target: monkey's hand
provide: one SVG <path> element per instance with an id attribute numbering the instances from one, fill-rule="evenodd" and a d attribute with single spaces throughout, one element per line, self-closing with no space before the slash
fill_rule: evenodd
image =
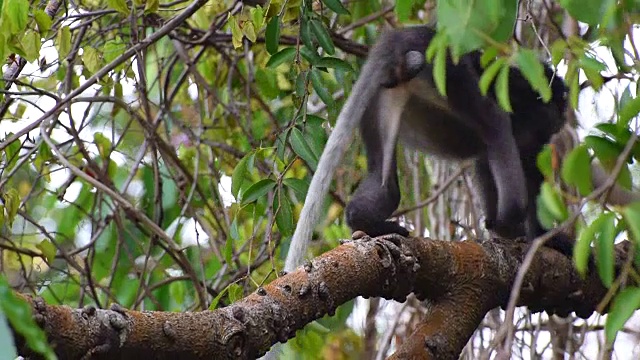
<path id="1" fill-rule="evenodd" d="M 485 219 L 485 228 L 495 233 L 499 236 L 503 238 L 512 239 L 524 236 L 525 232 L 524 227 L 524 223 L 519 223 L 516 221 L 503 223 L 498 221 L 494 219 Z"/>
<path id="2" fill-rule="evenodd" d="M 384 186 L 381 185 L 379 175 L 370 173 L 362 182 L 354 194 L 352 199 L 347 205 L 345 210 L 347 223 L 354 232 L 359 230 L 365 233 L 371 237 L 375 237 L 388 234 L 398 234 L 405 237 L 409 235 L 409 231 L 395 222 L 388 220 L 388 218 L 398 206 L 400 199 L 399 189 L 395 178 Z"/>

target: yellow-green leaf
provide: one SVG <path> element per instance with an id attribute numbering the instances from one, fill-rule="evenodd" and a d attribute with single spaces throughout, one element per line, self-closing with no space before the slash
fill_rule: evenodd
<path id="1" fill-rule="evenodd" d="M 98 52 L 95 48 L 91 47 L 85 47 L 84 52 L 82 58 L 84 64 L 89 72 L 94 73 L 99 70 L 102 66 L 102 62 Z"/>
<path id="2" fill-rule="evenodd" d="M 158 11 L 159 7 L 159 0 L 147 0 L 145 3 L 145 13 L 155 13 Z"/>
<path id="3" fill-rule="evenodd" d="M 33 12 L 34 18 L 38 27 L 38 29 L 41 35 L 44 36 L 51 28 L 52 23 L 52 19 L 43 11 L 39 9 L 34 9 Z"/>
<path id="4" fill-rule="evenodd" d="M 107 0 L 107 3 L 109 7 L 123 14 L 124 15 L 129 15 L 130 11 L 127 5 L 126 0 Z"/>
<path id="5" fill-rule="evenodd" d="M 52 242 L 47 239 L 45 239 L 35 246 L 42 252 L 48 263 L 51 263 L 55 258 L 57 250 L 55 246 Z"/>
<path id="6" fill-rule="evenodd" d="M 606 339 L 608 343 L 612 343 L 618 331 L 622 329 L 624 325 L 640 305 L 640 288 L 629 286 L 616 295 L 612 301 L 612 305 L 607 317 L 605 328 Z"/>
<path id="7" fill-rule="evenodd" d="M 319 43 L 321 47 L 325 50 L 328 55 L 333 55 L 335 52 L 335 47 L 329 33 L 324 24 L 320 21 L 314 20 L 310 20 L 309 24 L 311 29 Z"/>
<path id="8" fill-rule="evenodd" d="M 70 30 L 68 26 L 62 26 L 58 32 L 56 39 L 58 54 L 58 56 L 61 61 L 65 59 L 69 53 L 71 48 L 71 34 Z"/>
<path id="9" fill-rule="evenodd" d="M 263 179 L 253 184 L 245 191 L 242 194 L 241 204 L 244 205 L 255 201 L 264 196 L 275 187 L 276 184 L 274 180 L 270 179 Z"/>
<path id="10" fill-rule="evenodd" d="M 257 39 L 256 30 L 255 32 L 254 24 L 250 21 L 244 23 L 244 26 L 242 30 L 244 35 L 246 36 L 248 40 L 255 43 Z"/>
<path id="11" fill-rule="evenodd" d="M 508 112 L 513 112 L 510 101 L 510 96 L 508 88 L 509 86 L 509 76 L 510 70 L 509 66 L 504 66 L 500 71 L 497 78 L 496 88 L 496 94 L 497 100 L 502 109 Z"/>
<path id="12" fill-rule="evenodd" d="M 30 5 L 28 0 L 7 0 L 3 8 L 5 17 L 3 15 L 4 27 L 8 23 L 10 26 L 10 31 L 13 33 L 19 33 L 24 31 L 27 27 L 28 20 L 29 16 L 29 9 Z"/>

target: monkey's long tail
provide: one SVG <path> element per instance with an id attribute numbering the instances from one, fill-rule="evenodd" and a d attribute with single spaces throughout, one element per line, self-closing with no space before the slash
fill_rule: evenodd
<path id="1" fill-rule="evenodd" d="M 306 254 L 313 230 L 319 219 L 325 197 L 328 193 L 333 176 L 338 166 L 342 160 L 345 152 L 352 139 L 354 130 L 362 119 L 365 111 L 380 88 L 379 84 L 382 79 L 384 66 L 374 61 L 367 60 L 364 65 L 351 93 L 339 115 L 334 128 L 329 137 L 310 184 L 297 226 L 293 235 L 285 263 L 284 270 L 288 272 L 292 271 L 301 264 L 303 258 Z M 380 58 L 370 56 L 369 59 Z"/>

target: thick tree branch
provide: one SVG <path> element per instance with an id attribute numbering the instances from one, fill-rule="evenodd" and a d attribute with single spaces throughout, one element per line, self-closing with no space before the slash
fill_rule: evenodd
<path id="1" fill-rule="evenodd" d="M 336 307 L 358 296 L 403 300 L 412 292 L 429 302 L 430 310 L 422 325 L 405 341 L 393 358 L 449 359 L 456 358 L 487 312 L 506 303 L 515 275 L 527 248 L 526 244 L 486 242 L 481 244 L 472 241 L 454 242 L 389 236 L 373 239 L 367 238 L 348 242 L 308 262 L 292 273 L 282 276 L 233 305 L 214 311 L 186 313 L 128 311 L 116 305 L 111 310 L 73 309 L 66 306 L 50 306 L 39 300 L 28 299 L 34 307 L 36 321 L 45 329 L 59 357 L 66 359 L 137 359 L 141 357 L 157 359 L 253 359 L 264 353 L 276 342 L 285 341 L 310 322 L 327 314 L 333 314 Z M 525 280 L 519 303 L 533 310 L 565 315 L 572 311 L 583 317 L 590 315 L 607 291 L 595 275 L 583 280 L 574 270 L 570 261 L 553 250 L 543 249 L 536 258 Z M 16 344 L 23 355 L 30 355 L 19 338 Z M 619 263 L 623 260 L 619 250 Z"/>

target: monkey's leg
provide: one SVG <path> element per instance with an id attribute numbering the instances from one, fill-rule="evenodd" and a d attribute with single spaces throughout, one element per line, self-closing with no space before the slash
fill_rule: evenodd
<path id="1" fill-rule="evenodd" d="M 518 148 L 512 130 L 511 120 L 508 114 L 500 109 L 497 103 L 490 97 L 482 96 L 478 86 L 478 76 L 472 69 L 468 60 L 463 57 L 458 65 L 454 65 L 449 59 L 447 66 L 447 89 L 449 105 L 459 113 L 477 129 L 479 135 L 483 140 L 486 146 L 486 154 L 489 168 L 495 183 L 498 201 L 496 221 L 496 226 L 508 228 L 514 224 L 520 224 L 526 216 L 527 202 L 527 195 L 526 182 Z"/>
<path id="2" fill-rule="evenodd" d="M 485 219 L 485 227 L 503 238 L 512 239 L 525 236 L 524 224 L 516 222 L 508 223 L 500 223 L 497 221 L 498 199 L 498 193 L 488 162 L 487 158 L 483 156 L 477 159 L 474 163 L 474 175 L 473 182 L 476 187 L 478 194 L 480 198 Z"/>
<path id="3" fill-rule="evenodd" d="M 482 157 L 474 161 L 473 170 L 473 179 L 472 181 L 477 191 L 485 219 L 485 227 L 490 230 L 496 230 L 497 206 L 497 191 L 486 158 Z"/>

